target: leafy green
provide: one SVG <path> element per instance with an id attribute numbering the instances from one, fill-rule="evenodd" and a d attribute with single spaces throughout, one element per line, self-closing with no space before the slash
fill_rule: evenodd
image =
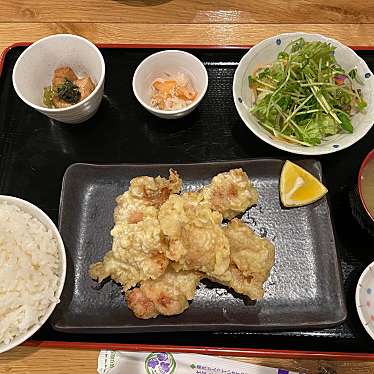
<path id="1" fill-rule="evenodd" d="M 359 76 L 357 72 L 357 68 L 356 67 L 349 71 L 348 76 L 353 80 L 354 80 L 361 85 L 363 85 L 364 84 L 362 80 Z"/>
<path id="2" fill-rule="evenodd" d="M 256 102 L 251 111 L 263 126 L 276 137 L 307 146 L 319 145 L 322 140 L 329 136 L 342 132 L 353 133 L 353 128 L 350 117 L 355 113 L 364 111 L 367 106 L 360 89 L 354 88 L 353 81 L 362 84 L 356 68 L 347 73 L 337 62 L 334 55 L 335 47 L 328 43 L 318 41 L 312 42 L 307 42 L 302 38 L 293 41 L 282 51 L 278 55 L 276 61 L 269 65 L 258 69 L 248 77 L 250 88 L 254 91 Z"/>
<path id="3" fill-rule="evenodd" d="M 357 101 L 356 105 L 357 103 L 357 107 L 359 111 L 362 111 L 366 109 L 367 105 L 366 101 L 364 100 L 360 97 L 361 98 Z"/>
<path id="4" fill-rule="evenodd" d="M 51 86 L 50 86 L 43 88 L 43 104 L 47 106 L 49 108 L 53 108 L 53 98 L 55 94 Z"/>
<path id="5" fill-rule="evenodd" d="M 341 123 L 340 125 L 342 129 L 350 133 L 353 133 L 353 127 L 349 117 L 345 112 L 340 112 L 339 111 L 338 116 L 341 121 Z"/>
<path id="6" fill-rule="evenodd" d="M 79 102 L 81 95 L 81 93 L 78 86 L 76 86 L 73 82 L 66 78 L 65 78 L 63 83 L 61 85 L 57 86 L 57 96 L 62 100 L 63 100 L 68 103 L 75 104 Z"/>

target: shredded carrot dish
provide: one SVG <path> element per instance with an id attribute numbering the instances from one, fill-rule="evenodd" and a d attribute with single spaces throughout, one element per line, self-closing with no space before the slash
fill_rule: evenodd
<path id="1" fill-rule="evenodd" d="M 186 76 L 182 73 L 179 73 L 174 76 L 168 76 L 167 79 L 161 78 L 157 78 L 152 84 L 152 94 L 151 105 L 156 108 L 162 110 L 175 110 L 182 109 L 190 105 L 195 99 L 198 93 L 193 88 Z"/>

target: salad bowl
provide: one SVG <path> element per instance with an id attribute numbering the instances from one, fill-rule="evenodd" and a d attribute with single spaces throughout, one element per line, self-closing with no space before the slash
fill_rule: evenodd
<path id="1" fill-rule="evenodd" d="M 352 49 L 333 39 L 321 35 L 297 32 L 282 34 L 267 39 L 256 45 L 247 52 L 241 60 L 236 70 L 233 83 L 233 97 L 236 108 L 241 118 L 247 127 L 258 137 L 267 143 L 282 150 L 297 154 L 310 155 L 318 155 L 332 153 L 346 148 L 352 145 L 362 138 L 372 127 L 374 120 L 374 79 L 373 74 L 363 59 L 358 56 Z M 268 131 L 253 114 L 253 109 L 256 104 L 256 95 L 250 87 L 249 79 L 259 68 L 270 66 L 277 60 L 279 53 L 284 51 L 289 44 L 302 37 L 306 42 L 318 41 L 328 43 L 336 49 L 330 52 L 335 56 L 336 61 L 344 70 L 347 76 L 353 69 L 360 83 L 357 88 L 361 94 L 366 104 L 364 109 L 352 115 L 350 121 L 353 128 L 353 132 L 340 131 L 336 134 L 323 137 L 319 144 L 308 145 L 296 142 L 291 139 L 282 139 L 274 132 Z"/>

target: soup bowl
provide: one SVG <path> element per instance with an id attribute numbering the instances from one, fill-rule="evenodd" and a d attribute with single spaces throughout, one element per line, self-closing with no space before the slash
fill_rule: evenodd
<path id="1" fill-rule="evenodd" d="M 357 184 L 358 186 L 358 190 L 361 202 L 367 214 L 370 218 L 374 225 L 374 193 L 372 194 L 370 198 L 367 193 L 368 189 L 367 183 L 370 183 L 370 180 L 372 180 L 372 188 L 373 192 L 374 192 L 374 149 L 372 149 L 367 155 L 363 161 L 360 168 L 358 176 L 358 180 Z M 369 179 L 368 176 L 369 171 L 372 173 L 373 177 Z M 369 200 L 371 197 L 372 201 Z"/>

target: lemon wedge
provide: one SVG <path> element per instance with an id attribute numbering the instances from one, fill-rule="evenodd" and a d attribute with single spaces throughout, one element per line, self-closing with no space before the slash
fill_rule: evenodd
<path id="1" fill-rule="evenodd" d="M 303 206 L 315 202 L 324 196 L 328 191 L 327 189 L 320 181 L 307 171 L 294 163 L 287 160 L 282 169 L 280 180 L 280 197 L 282 202 L 285 207 L 290 207 Z"/>

